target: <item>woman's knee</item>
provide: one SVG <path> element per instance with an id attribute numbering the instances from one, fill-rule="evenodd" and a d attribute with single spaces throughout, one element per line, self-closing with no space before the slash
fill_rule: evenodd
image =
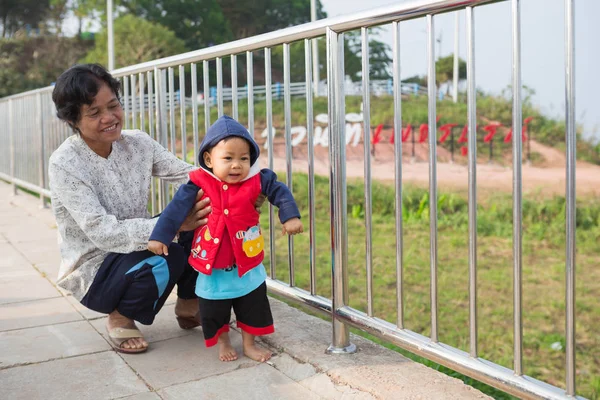
<path id="1" fill-rule="evenodd" d="M 172 275 L 180 276 L 185 269 L 186 265 L 186 260 L 185 251 L 182 246 L 176 243 L 171 243 L 168 248 L 168 255 L 166 258 L 168 265 Z"/>

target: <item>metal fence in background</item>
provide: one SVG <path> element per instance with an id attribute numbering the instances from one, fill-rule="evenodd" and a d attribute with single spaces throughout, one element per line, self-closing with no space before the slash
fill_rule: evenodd
<path id="1" fill-rule="evenodd" d="M 274 229 L 270 229 L 270 291 L 333 316 L 331 353 L 353 352 L 349 338 L 349 326 L 354 326 L 421 356 L 520 397 L 566 399 L 576 395 L 575 380 L 575 166 L 576 145 L 574 89 L 573 0 L 565 0 L 565 29 L 566 177 L 566 332 L 566 391 L 525 375 L 523 364 L 522 277 L 522 144 L 519 135 L 513 135 L 513 264 L 514 278 L 513 369 L 508 369 L 479 357 L 477 303 L 477 173 L 475 72 L 474 53 L 475 45 L 474 16 L 478 7 L 496 0 L 420 0 L 314 22 L 237 41 L 116 70 L 113 74 L 122 80 L 126 123 L 130 128 L 143 127 L 166 148 L 187 158 L 187 136 L 192 138 L 195 161 L 199 135 L 209 127 L 211 109 L 216 108 L 219 116 L 223 114 L 223 103 L 231 97 L 232 116 L 237 119 L 240 97 L 247 96 L 249 130 L 254 134 L 254 107 L 258 91 L 253 84 L 254 68 L 253 54 L 264 54 L 266 121 L 268 133 L 273 127 L 273 86 L 271 78 L 271 48 L 283 45 L 284 65 L 283 97 L 285 122 L 286 174 L 291 185 L 291 120 L 290 43 L 302 41 L 305 47 L 305 82 L 302 86 L 306 99 L 310 258 L 310 291 L 295 286 L 294 241 L 289 238 L 286 271 L 275 263 Z M 368 27 L 392 23 L 393 41 L 393 87 L 395 132 L 400 132 L 402 124 L 402 86 L 400 80 L 400 26 L 407 20 L 426 17 L 428 75 L 428 118 L 430 127 L 436 126 L 435 23 L 438 13 L 466 9 L 467 56 L 468 138 L 469 292 L 469 351 L 465 352 L 439 342 L 437 277 L 438 273 L 436 135 L 429 135 L 430 297 L 430 338 L 413 332 L 404 326 L 405 303 L 402 204 L 402 141 L 395 140 L 396 305 L 398 317 L 394 324 L 374 316 L 373 303 L 377 294 L 373 292 L 371 162 L 369 141 L 365 140 L 365 196 L 367 313 L 348 306 L 348 261 L 345 134 L 345 97 L 348 93 L 344 71 L 344 31 L 360 29 L 362 37 L 362 97 L 365 128 L 369 126 L 370 102 Z M 0 178 L 49 197 L 45 173 L 48 156 L 70 132 L 53 114 L 49 87 L 0 100 L 1 138 L 11 145 L 0 148 Z M 313 121 L 312 42 L 318 38 L 327 42 L 327 87 L 329 130 L 330 199 L 332 299 L 317 295 L 316 264 L 314 156 L 312 143 Z M 512 7 L 512 88 L 521 88 L 520 0 L 508 0 Z M 202 79 L 203 87 L 210 88 L 209 60 L 216 64 L 216 104 L 198 102 L 198 80 Z M 513 132 L 521 132 L 521 89 L 513 91 Z M 181 90 L 181 97 L 191 96 L 191 108 L 175 106 L 175 68 L 179 73 L 179 88 L 191 87 L 191 94 Z M 245 59 L 247 88 L 240 92 L 237 86 L 237 61 Z M 231 62 L 233 74 L 230 93 L 223 87 L 223 61 Z M 152 205 L 153 211 L 160 209 L 168 198 L 167 187 L 154 185 L 161 199 Z M 267 135 L 268 165 L 274 168 L 273 137 Z M 191 132 L 187 132 L 187 112 L 192 114 Z M 269 209 L 270 228 L 275 225 L 272 205 Z M 204 126 L 199 126 L 198 113 L 204 113 Z M 277 279 L 280 274 L 288 275 L 288 283 Z M 204 99 L 212 96 L 207 88 Z"/>

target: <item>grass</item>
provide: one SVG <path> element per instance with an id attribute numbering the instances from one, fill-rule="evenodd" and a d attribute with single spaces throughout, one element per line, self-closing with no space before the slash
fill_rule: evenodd
<path id="1" fill-rule="evenodd" d="M 525 374 L 564 388 L 565 339 L 564 334 L 565 300 L 565 269 L 564 197 L 543 198 L 524 198 L 523 209 L 523 360 Z M 478 205 L 478 344 L 480 356 L 508 368 L 512 368 L 513 343 L 512 284 L 512 199 L 506 194 L 490 194 Z M 460 193 L 440 190 L 438 201 L 438 321 L 440 341 L 468 352 L 468 223 L 466 198 Z M 577 385 L 579 394 L 594 399 L 599 397 L 600 363 L 598 359 L 600 319 L 600 271 L 597 267 L 600 248 L 600 206 L 591 199 L 583 199 L 578 203 L 577 224 Z M 426 336 L 430 334 L 430 281 L 428 192 L 424 189 L 404 186 L 403 191 L 403 266 L 405 327 Z M 374 310 L 376 316 L 391 322 L 396 321 L 396 247 L 393 187 L 374 181 L 373 194 L 373 262 Z M 362 182 L 348 182 L 348 266 L 350 306 L 366 312 L 365 231 Z M 318 295 L 330 296 L 329 186 L 327 178 L 316 176 L 316 266 Z M 309 235 L 296 236 L 294 257 L 296 286 L 309 289 Z M 275 225 L 277 278 L 288 281 L 287 240 Z M 307 175 L 295 174 L 293 183 L 295 195 L 307 225 Z M 466 381 L 496 398 L 509 396 L 464 377 Z M 261 216 L 263 226 L 268 226 L 268 212 Z M 444 372 L 452 374 L 450 370 L 437 366 Z"/>

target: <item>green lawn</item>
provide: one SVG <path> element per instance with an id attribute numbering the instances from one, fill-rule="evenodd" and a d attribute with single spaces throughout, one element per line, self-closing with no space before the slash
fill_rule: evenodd
<path id="1" fill-rule="evenodd" d="M 565 338 L 564 332 L 565 294 L 564 198 L 525 198 L 523 206 L 523 297 L 524 373 L 564 388 Z M 478 292 L 479 356 L 512 369 L 512 327 L 512 204 L 510 194 L 491 194 L 480 202 L 478 212 Z M 440 190 L 438 198 L 438 281 L 439 295 L 438 324 L 440 341 L 468 352 L 468 222 L 466 197 L 459 193 Z M 578 203 L 577 262 L 577 393 L 596 400 L 600 393 L 600 341 L 597 332 L 600 327 L 600 270 L 598 266 L 600 250 L 600 206 L 591 199 Z M 428 198 L 426 189 L 404 187 L 403 201 L 405 325 L 408 329 L 429 336 L 430 318 L 429 287 L 430 283 Z M 394 204 L 394 187 L 373 183 L 373 224 L 374 308 L 376 316 L 391 322 L 396 322 L 396 274 Z M 366 312 L 365 233 L 362 182 L 348 182 L 348 251 L 350 306 Z M 318 294 L 330 297 L 329 199 L 327 178 L 316 176 L 316 245 Z M 309 237 L 306 233 L 295 237 L 296 286 L 309 289 Z M 288 281 L 287 254 L 287 240 L 276 225 L 277 279 Z M 300 206 L 308 232 L 307 191 L 307 175 L 297 173 L 294 177 L 294 194 Z M 477 387 L 497 398 L 509 398 L 505 394 L 477 383 Z M 262 214 L 262 226 L 268 226 L 268 211 Z M 553 350 L 552 343 L 560 343 L 562 349 Z"/>

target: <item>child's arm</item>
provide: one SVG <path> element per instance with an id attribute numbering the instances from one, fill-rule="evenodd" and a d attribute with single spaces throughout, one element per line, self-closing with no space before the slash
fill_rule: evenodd
<path id="1" fill-rule="evenodd" d="M 279 209 L 279 218 L 283 226 L 283 233 L 294 234 L 303 232 L 303 226 L 300 220 L 300 214 L 296 203 L 291 192 L 286 185 L 281 182 L 277 181 L 277 175 L 272 171 L 264 168 L 261 172 L 261 185 L 262 193 L 266 195 L 269 201 Z"/>
<path id="2" fill-rule="evenodd" d="M 186 184 L 180 186 L 174 197 L 161 214 L 150 236 L 148 247 L 149 250 L 156 254 L 168 254 L 166 251 L 169 243 L 171 243 L 195 203 L 197 194 L 200 188 L 190 181 Z"/>

